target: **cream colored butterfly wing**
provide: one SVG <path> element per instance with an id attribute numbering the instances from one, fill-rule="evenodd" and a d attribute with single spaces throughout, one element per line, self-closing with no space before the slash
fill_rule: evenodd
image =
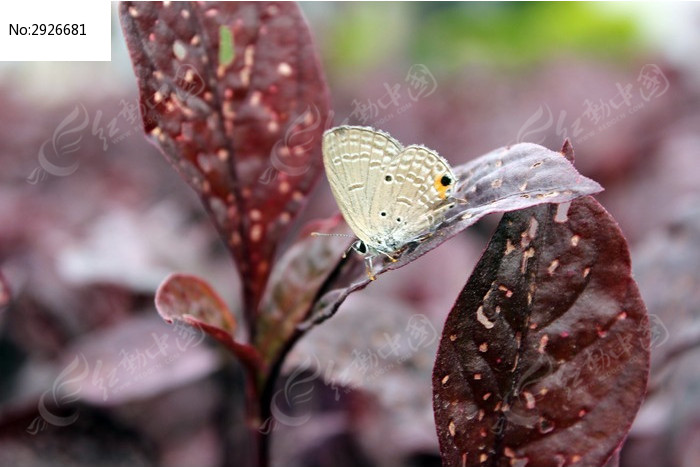
<path id="1" fill-rule="evenodd" d="M 399 143 L 387 134 L 365 127 L 342 126 L 328 131 L 324 134 L 323 147 L 324 163 L 331 188 L 345 220 L 359 239 L 363 241 L 370 250 L 391 254 L 409 242 L 428 232 L 438 225 L 454 202 L 449 198 L 456 179 L 448 163 L 433 151 L 421 146 L 410 146 L 404 149 Z"/>
<path id="2" fill-rule="evenodd" d="M 375 215 L 383 220 L 381 234 L 387 247 L 394 250 L 430 231 L 444 219 L 446 212 L 455 202 L 449 198 L 457 179 L 447 161 L 433 151 L 421 146 L 412 145 L 406 148 L 387 166 L 383 175 L 381 191 L 373 200 L 371 209 Z"/>
<path id="3" fill-rule="evenodd" d="M 402 149 L 400 143 L 387 134 L 367 127 L 341 126 L 326 131 L 323 138 L 323 161 L 331 189 L 344 218 L 357 237 L 370 247 L 374 247 L 377 226 L 369 211 L 370 199 L 378 194 L 376 188 L 381 188 L 380 179 L 386 168 Z"/>

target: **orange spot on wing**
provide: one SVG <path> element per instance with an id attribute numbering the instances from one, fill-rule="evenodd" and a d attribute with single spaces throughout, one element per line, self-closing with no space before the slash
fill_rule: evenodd
<path id="1" fill-rule="evenodd" d="M 443 176 L 444 175 L 439 175 L 435 178 L 434 182 L 434 186 L 438 193 L 439 198 L 441 199 L 445 199 L 447 195 L 447 191 L 450 187 L 452 185 L 444 186 L 441 181 Z"/>

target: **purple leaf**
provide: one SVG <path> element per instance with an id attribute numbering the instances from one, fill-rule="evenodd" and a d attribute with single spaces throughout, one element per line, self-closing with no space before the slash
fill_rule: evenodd
<path id="1" fill-rule="evenodd" d="M 566 138 L 564 142 L 560 151 L 560 152 L 567 160 L 573 164 L 574 164 L 575 160 L 575 156 L 572 144 L 568 138 Z"/>
<path id="2" fill-rule="evenodd" d="M 306 24 L 295 3 L 268 3 L 226 2 L 216 3 L 172 2 L 167 5 L 154 2 L 123 2 L 120 7 L 121 21 L 138 81 L 144 129 L 186 181 L 197 191 L 234 257 L 243 280 L 245 307 L 250 327 L 254 326 L 254 314 L 271 270 L 276 247 L 320 174 L 320 139 L 327 120 L 329 104 L 327 89 Z"/>
<path id="3" fill-rule="evenodd" d="M 349 237 L 329 236 L 311 237 L 310 232 L 347 234 L 347 229 L 340 221 L 340 215 L 325 221 L 310 222 L 302 231 L 298 240 L 279 261 L 271 277 L 268 292 L 261 304 L 258 332 L 256 339 L 256 346 L 269 364 L 277 355 L 281 348 L 297 330 L 297 325 L 306 318 L 318 294 L 339 262 L 350 241 Z"/>
<path id="4" fill-rule="evenodd" d="M 232 314 L 223 300 L 211 287 L 207 282 L 196 276 L 178 273 L 174 273 L 165 279 L 156 293 L 156 305 L 159 313 L 165 321 L 171 323 L 175 320 L 184 318 L 188 316 L 215 327 L 220 328 L 231 335 L 235 332 L 236 324 Z"/>
<path id="5" fill-rule="evenodd" d="M 235 320 L 225 303 L 207 282 L 195 276 L 176 273 L 166 278 L 157 290 L 155 301 L 158 312 L 165 321 L 169 323 L 181 321 L 189 325 L 203 330 L 218 341 L 226 346 L 249 368 L 258 370 L 263 367 L 258 352 L 251 346 L 236 342 L 233 337 L 236 327 Z"/>
<path id="6" fill-rule="evenodd" d="M 600 185 L 578 173 L 568 158 L 573 158 L 573 150 L 570 145 L 564 144 L 565 155 L 531 143 L 521 143 L 498 149 L 456 168 L 455 173 L 459 179 L 454 197 L 467 200 L 454 206 L 448 213 L 445 220 L 430 237 L 419 243 L 408 244 L 396 263 L 385 261 L 377 272 L 377 276 L 389 270 L 399 268 L 416 259 L 473 224 L 487 214 L 522 209 L 544 203 L 563 203 L 579 197 L 603 191 Z M 314 321 L 319 322 L 332 316 L 348 295 L 367 286 L 371 281 L 365 277 L 350 285 L 330 292 L 320 302 L 314 314 Z"/>
<path id="7" fill-rule="evenodd" d="M 446 321 L 433 372 L 434 413 L 443 459 L 446 465 L 604 465 L 626 435 L 644 396 L 649 366 L 648 317 L 631 273 L 627 244 L 614 220 L 592 197 L 574 200 L 565 214 L 566 205 L 545 205 L 504 215 L 493 238 L 461 294 Z"/>

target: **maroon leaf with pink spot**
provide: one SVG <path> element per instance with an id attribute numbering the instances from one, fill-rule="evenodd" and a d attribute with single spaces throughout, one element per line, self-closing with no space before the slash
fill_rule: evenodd
<path id="1" fill-rule="evenodd" d="M 251 369 L 256 371 L 263 367 L 260 357 L 256 349 L 248 345 L 239 343 L 234 340 L 234 333 L 236 329 L 235 319 L 223 300 L 207 282 L 200 278 L 192 275 L 175 273 L 166 278 L 157 291 L 155 301 L 158 312 L 165 321 L 169 323 L 181 321 L 189 325 L 202 330 L 230 349 L 243 363 Z"/>
<path id="2" fill-rule="evenodd" d="M 603 191 L 598 183 L 579 174 L 569 159 L 573 159 L 573 150 L 567 140 L 561 152 L 556 152 L 532 143 L 522 143 L 498 149 L 454 169 L 459 180 L 454 197 L 463 201 L 456 204 L 448 213 L 445 220 L 428 239 L 408 245 L 395 263 L 385 260 L 375 275 L 399 268 L 416 259 L 473 224 L 486 215 L 496 212 L 513 211 L 545 203 L 570 201 L 576 198 Z M 318 322 L 332 316 L 348 295 L 367 286 L 371 281 L 366 276 L 350 285 L 330 292 L 318 303 L 313 319 Z M 382 258 L 377 257 L 375 262 L 381 262 Z"/>
<path id="3" fill-rule="evenodd" d="M 120 6 L 120 16 L 138 83 L 144 130 L 189 184 L 197 191 L 233 255 L 243 280 L 246 317 L 254 331 L 255 312 L 269 276 L 276 247 L 320 174 L 320 139 L 328 118 L 329 104 L 327 88 L 306 23 L 295 3 L 205 2 L 123 2 Z"/>
<path id="4" fill-rule="evenodd" d="M 626 435 L 644 396 L 649 366 L 648 317 L 636 285 L 631 276 L 627 244 L 614 220 L 592 197 L 574 200 L 566 213 L 566 205 L 544 205 L 504 215 L 488 247 L 447 318 L 433 372 L 434 413 L 444 465 L 604 465 Z"/>

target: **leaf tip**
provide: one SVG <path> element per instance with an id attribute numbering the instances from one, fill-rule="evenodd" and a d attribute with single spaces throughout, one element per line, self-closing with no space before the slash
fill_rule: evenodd
<path id="1" fill-rule="evenodd" d="M 560 153 L 568 160 L 573 164 L 575 161 L 574 149 L 568 137 L 564 140 L 561 150 L 560 149 Z"/>

